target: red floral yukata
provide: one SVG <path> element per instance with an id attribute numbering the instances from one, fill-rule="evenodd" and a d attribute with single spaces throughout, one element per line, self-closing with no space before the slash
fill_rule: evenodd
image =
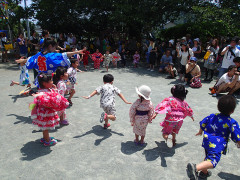
<path id="1" fill-rule="evenodd" d="M 94 67 L 95 69 L 99 69 L 100 67 L 100 62 L 104 61 L 103 60 L 103 55 L 100 53 L 93 53 L 92 55 L 92 59 L 94 62 Z"/>
<path id="2" fill-rule="evenodd" d="M 90 52 L 88 51 L 84 51 L 82 52 L 86 54 L 83 55 L 83 65 L 86 66 L 88 65 L 88 59 Z"/>
<path id="3" fill-rule="evenodd" d="M 162 133 L 168 135 L 173 133 L 178 134 L 179 131 L 183 123 L 183 119 L 184 119 L 188 116 L 192 117 L 193 116 L 193 112 L 192 110 L 186 102 L 174 97 L 168 97 L 170 98 L 165 98 L 161 103 L 156 106 L 155 111 L 158 114 L 162 114 L 166 113 L 166 116 L 164 121 L 160 123 L 160 127 L 161 125 L 163 128 Z"/>

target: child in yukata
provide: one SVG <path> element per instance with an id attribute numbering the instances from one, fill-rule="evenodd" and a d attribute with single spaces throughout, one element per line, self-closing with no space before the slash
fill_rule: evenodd
<path id="1" fill-rule="evenodd" d="M 104 58 L 103 65 L 106 69 L 108 73 L 108 71 L 109 65 L 113 58 L 112 54 L 110 54 L 110 53 L 107 49 L 106 54 L 104 54 Z"/>
<path id="2" fill-rule="evenodd" d="M 108 129 L 106 128 L 110 127 L 110 123 L 108 123 L 108 121 L 109 119 L 113 121 L 117 120 L 116 119 L 115 99 L 115 97 L 116 93 L 126 104 L 131 104 L 131 103 L 127 101 L 121 92 L 118 88 L 112 85 L 114 80 L 114 79 L 113 75 L 109 74 L 105 74 L 103 78 L 104 85 L 103 85 L 99 87 L 88 96 L 87 97 L 85 96 L 82 98 L 89 99 L 95 95 L 98 94 L 98 95 L 101 94 L 100 103 L 100 107 L 103 108 L 104 111 L 101 116 L 100 121 L 101 122 L 105 121 L 104 128 L 104 129 Z"/>
<path id="3" fill-rule="evenodd" d="M 235 120 L 229 116 L 234 112 L 236 105 L 236 101 L 234 97 L 230 95 L 225 95 L 220 98 L 218 102 L 218 109 L 220 113 L 210 115 L 204 118 L 200 123 L 200 127 L 199 131 L 195 136 L 200 136 L 204 131 L 202 147 L 205 149 L 205 157 L 204 161 L 198 164 L 188 163 L 187 168 L 187 174 L 190 179 L 195 179 L 199 178 L 204 179 L 211 176 L 211 172 L 207 170 L 210 169 L 215 168 L 220 160 L 222 154 L 226 154 L 228 142 L 230 137 L 237 145 L 239 149 L 240 145 L 240 128 L 236 120 Z M 201 172 L 198 174 L 199 170 Z"/>

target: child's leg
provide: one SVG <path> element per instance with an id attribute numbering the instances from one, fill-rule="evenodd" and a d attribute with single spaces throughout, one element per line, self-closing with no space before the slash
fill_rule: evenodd
<path id="1" fill-rule="evenodd" d="M 139 141 L 139 135 L 135 134 L 135 139 L 138 144 Z"/>
<path id="2" fill-rule="evenodd" d="M 113 115 L 107 115 L 107 119 L 109 119 L 113 121 L 117 120 L 115 119 L 117 118 Z"/>
<path id="3" fill-rule="evenodd" d="M 141 138 L 140 143 L 143 144 L 144 142 L 144 140 L 145 136 L 141 136 Z"/>
<path id="4" fill-rule="evenodd" d="M 49 142 L 50 141 L 49 134 L 48 130 L 44 130 L 43 133 L 43 137 L 46 142 Z"/>
<path id="5" fill-rule="evenodd" d="M 168 139 L 168 135 L 166 134 L 162 134 L 163 137 L 166 141 Z"/>
<path id="6" fill-rule="evenodd" d="M 174 147 L 176 144 L 176 134 L 174 133 L 172 133 L 172 141 Z"/>
<path id="7" fill-rule="evenodd" d="M 106 66 L 107 71 L 108 73 L 108 66 Z"/>
<path id="8" fill-rule="evenodd" d="M 68 100 L 72 100 L 71 99 L 75 93 L 75 89 L 72 89 L 69 97 Z"/>
<path id="9" fill-rule="evenodd" d="M 213 169 L 213 164 L 209 161 L 205 161 L 201 162 L 201 163 L 196 165 L 196 167 L 197 171 L 201 171 L 205 174 L 209 173 L 208 172 L 208 169 Z"/>

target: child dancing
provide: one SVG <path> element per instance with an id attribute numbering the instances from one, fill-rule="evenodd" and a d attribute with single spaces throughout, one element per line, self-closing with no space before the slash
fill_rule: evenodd
<path id="1" fill-rule="evenodd" d="M 133 63 L 135 68 L 137 68 L 140 60 L 140 56 L 138 52 L 139 51 L 136 51 L 133 57 Z"/>
<path id="2" fill-rule="evenodd" d="M 40 88 L 41 88 L 38 94 L 35 94 L 34 102 L 30 104 L 30 110 L 32 110 L 31 116 L 33 124 L 38 126 L 43 132 L 43 137 L 40 141 L 45 145 L 43 146 L 49 146 L 54 145 L 58 142 L 57 141 L 54 137 L 49 137 L 49 133 L 48 130 L 50 130 L 54 129 L 59 126 L 59 122 L 58 111 L 62 111 L 66 109 L 67 108 L 69 104 L 67 100 L 53 89 L 52 90 L 53 85 L 52 76 L 44 74 L 40 74 L 38 77 L 38 80 Z"/>
<path id="3" fill-rule="evenodd" d="M 151 123 L 152 117 L 154 113 L 154 108 L 152 102 L 149 100 L 151 100 L 150 96 L 151 90 L 148 86 L 143 85 L 138 88 L 136 88 L 136 91 L 139 97 L 132 105 L 129 112 L 130 120 L 131 124 L 133 127 L 133 131 L 135 134 L 135 139 L 134 141 L 137 146 L 138 144 L 142 146 L 144 145 L 144 139 L 146 134 L 146 130 L 148 123 Z M 139 136 L 141 136 L 141 140 L 139 142 Z"/>
<path id="4" fill-rule="evenodd" d="M 131 104 L 131 103 L 127 101 L 121 92 L 118 88 L 112 85 L 114 80 L 114 79 L 113 75 L 109 74 L 105 74 L 103 78 L 104 85 L 103 85 L 99 87 L 88 96 L 83 96 L 83 98 L 88 99 L 89 99 L 95 95 L 98 94 L 98 95 L 101 94 L 100 102 L 100 106 L 104 111 L 101 116 L 100 121 L 101 123 L 104 119 L 105 122 L 104 127 L 104 129 L 107 129 L 109 126 L 110 128 L 110 123 L 108 123 L 108 121 L 109 119 L 113 121 L 117 120 L 116 119 L 115 99 L 115 97 L 116 93 L 126 104 Z"/>
<path id="5" fill-rule="evenodd" d="M 159 125 L 163 127 L 162 132 L 163 138 L 167 141 L 169 135 L 171 134 L 172 136 L 172 142 L 174 147 L 176 144 L 176 135 L 179 131 L 183 123 L 183 120 L 188 116 L 190 116 L 194 122 L 192 109 L 189 106 L 184 100 L 185 99 L 188 92 L 183 85 L 179 84 L 174 86 L 171 89 L 172 97 L 166 98 L 159 104 L 156 106 L 155 110 L 155 114 L 153 117 L 154 120 L 157 115 L 158 114 L 162 114 L 166 113 L 166 116 L 164 121 L 160 123 L 161 124 Z"/>
<path id="6" fill-rule="evenodd" d="M 188 163 L 187 168 L 187 174 L 190 179 L 197 179 L 197 177 L 204 179 L 211 176 L 211 172 L 207 170 L 210 169 L 215 168 L 220 160 L 222 154 L 226 155 L 227 147 L 229 139 L 230 137 L 237 145 L 240 149 L 240 128 L 236 120 L 235 120 L 229 116 L 234 112 L 236 106 L 236 102 L 235 98 L 230 95 L 225 95 L 220 98 L 218 102 L 218 109 L 220 113 L 210 115 L 204 118 L 200 123 L 200 127 L 199 132 L 195 135 L 200 137 L 204 131 L 202 147 L 205 149 L 205 157 L 204 161 L 198 164 Z M 198 174 L 199 170 L 201 172 Z"/>

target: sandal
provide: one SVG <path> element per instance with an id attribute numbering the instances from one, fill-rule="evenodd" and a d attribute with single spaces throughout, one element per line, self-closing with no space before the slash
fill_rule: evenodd
<path id="1" fill-rule="evenodd" d="M 139 145 L 139 141 L 138 143 L 136 140 L 135 138 L 134 143 L 136 146 Z"/>
<path id="2" fill-rule="evenodd" d="M 72 106 L 73 104 L 71 100 L 69 99 L 68 98 L 69 106 Z"/>
<path id="3" fill-rule="evenodd" d="M 64 125 L 69 125 L 69 122 L 67 120 L 63 120 L 59 122 L 61 123 L 59 124 Z"/>
<path id="4" fill-rule="evenodd" d="M 57 142 L 57 140 L 53 139 L 48 142 L 45 141 L 44 144 L 44 146 L 52 146 L 56 144 Z"/>
<path id="5" fill-rule="evenodd" d="M 206 172 L 208 173 L 206 174 L 201 171 L 199 174 L 199 178 L 204 179 L 205 179 L 211 176 L 212 174 L 212 172 L 210 171 Z"/>
<path id="6" fill-rule="evenodd" d="M 196 180 L 198 176 L 198 174 L 196 168 L 196 164 L 188 163 L 187 168 L 187 173 L 188 177 L 192 180 Z"/>
<path id="7" fill-rule="evenodd" d="M 148 144 L 144 142 L 142 144 L 139 140 L 139 145 L 142 146 L 146 146 Z"/>
<path id="8" fill-rule="evenodd" d="M 172 145 L 173 147 L 176 146 L 176 140 L 172 140 L 172 144 L 174 145 Z"/>
<path id="9" fill-rule="evenodd" d="M 100 123 L 104 122 L 102 121 L 105 120 L 107 117 L 107 115 L 104 111 L 101 115 L 100 119 Z"/>
<path id="10" fill-rule="evenodd" d="M 44 137 L 43 139 L 42 137 L 40 140 L 41 143 L 44 143 L 45 141 Z M 56 139 L 54 137 L 50 137 L 50 140 Z"/>

